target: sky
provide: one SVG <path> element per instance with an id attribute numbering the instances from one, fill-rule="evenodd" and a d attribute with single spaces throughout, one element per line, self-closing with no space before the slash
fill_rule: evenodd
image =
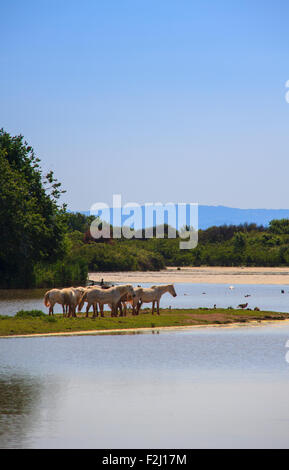
<path id="1" fill-rule="evenodd" d="M 0 0 L 1 23 L 0 34 L 0 126 L 13 135 L 22 134 L 40 157 L 44 171 L 52 169 L 67 192 L 63 198 L 70 210 L 89 210 L 94 203 L 103 202 L 110 205 L 114 194 L 121 194 L 123 203 L 179 202 L 247 208 L 289 208 L 289 144 L 289 105 L 285 98 L 289 76 L 289 33 L 288 22 L 289 4 L 287 0 L 79 0 Z"/>

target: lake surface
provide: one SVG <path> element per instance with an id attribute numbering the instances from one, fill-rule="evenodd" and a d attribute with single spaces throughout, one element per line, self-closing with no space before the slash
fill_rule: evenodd
<path id="1" fill-rule="evenodd" d="M 0 448 L 246 448 L 289 447 L 289 365 L 285 359 L 289 334 L 289 325 L 283 323 L 276 326 L 267 326 L 228 328 L 208 328 L 152 334 L 120 335 L 0 339 Z"/>
<path id="2" fill-rule="evenodd" d="M 248 307 L 254 309 L 257 305 L 261 310 L 285 312 L 289 312 L 289 285 L 252 285 L 236 284 L 232 290 L 229 289 L 230 284 L 207 284 L 175 283 L 175 289 L 178 297 L 174 298 L 167 293 L 162 297 L 161 303 L 161 307 L 189 308 L 208 307 L 212 308 L 215 305 L 220 308 L 226 308 L 231 306 L 235 308 L 241 303 L 249 303 Z M 0 290 L 0 315 L 13 315 L 22 309 L 28 310 L 33 309 L 39 309 L 48 313 L 48 309 L 43 305 L 43 297 L 45 290 Z M 62 309 L 60 305 L 55 305 L 55 313 L 62 313 Z M 142 283 L 143 288 L 151 285 L 151 283 Z M 284 294 L 280 293 L 282 289 L 286 292 Z M 244 297 L 249 294 L 251 297 Z"/>

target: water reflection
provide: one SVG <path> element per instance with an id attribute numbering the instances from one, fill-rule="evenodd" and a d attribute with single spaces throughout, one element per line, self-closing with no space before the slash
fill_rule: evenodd
<path id="1" fill-rule="evenodd" d="M 41 386 L 38 380 L 27 377 L 21 377 L 5 376 L 0 378 L 0 448 L 20 448 L 25 446 L 26 436 L 27 430 L 31 429 L 31 425 L 35 421 L 41 393 Z"/>
<path id="2" fill-rule="evenodd" d="M 180 448 L 203 447 L 287 447 L 289 442 L 289 366 L 285 359 L 286 350 L 285 345 L 289 337 L 289 326 L 224 329 L 208 329 L 152 335 L 0 339 L 0 448 Z"/>

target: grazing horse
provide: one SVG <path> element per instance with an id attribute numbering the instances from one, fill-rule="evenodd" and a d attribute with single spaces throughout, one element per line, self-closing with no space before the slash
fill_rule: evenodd
<path id="1" fill-rule="evenodd" d="M 68 317 L 73 316 L 71 317 L 76 317 L 76 308 L 79 302 L 79 298 L 77 290 L 74 288 L 65 288 L 63 289 L 62 290 L 62 295 L 64 300 L 64 304 L 68 306 L 68 311 L 67 315 Z"/>
<path id="2" fill-rule="evenodd" d="M 77 301 L 77 305 L 79 305 L 82 295 L 85 293 L 87 288 L 85 287 L 79 287 L 75 288 L 72 288 L 76 295 Z"/>
<path id="3" fill-rule="evenodd" d="M 79 304 L 79 309 L 82 309 L 84 302 L 87 302 L 86 314 L 87 318 L 90 306 L 93 305 L 93 317 L 98 316 L 98 304 L 100 308 L 100 313 L 102 317 L 104 316 L 103 311 L 103 306 L 106 304 L 110 305 L 111 309 L 111 316 L 117 316 L 117 309 L 119 305 L 120 300 L 125 294 L 129 294 L 132 298 L 135 296 L 133 286 L 128 284 L 126 285 L 121 285 L 105 289 L 97 287 L 88 290 L 83 294 Z"/>
<path id="4" fill-rule="evenodd" d="M 174 297 L 178 296 L 177 295 L 174 288 L 173 284 L 172 284 L 167 285 L 153 286 L 150 288 L 143 288 L 138 309 L 138 313 L 143 303 L 148 303 L 152 302 L 152 315 L 154 314 L 154 310 L 155 304 L 156 302 L 157 308 L 157 314 L 160 315 L 159 310 L 159 306 L 160 300 L 163 294 L 167 292 L 168 292 Z"/>

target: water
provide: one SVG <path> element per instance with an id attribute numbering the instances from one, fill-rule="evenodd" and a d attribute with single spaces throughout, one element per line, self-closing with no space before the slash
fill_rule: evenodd
<path id="1" fill-rule="evenodd" d="M 248 308 L 253 308 L 258 307 L 262 310 L 284 312 L 289 312 L 289 285 L 236 285 L 233 290 L 229 290 L 229 284 L 203 284 L 175 283 L 175 289 L 178 297 L 174 298 L 167 293 L 161 298 L 161 307 L 189 308 L 208 307 L 212 307 L 216 304 L 220 308 L 226 308 L 231 306 L 235 308 L 241 303 L 248 303 Z M 45 290 L 0 290 L 0 315 L 13 315 L 22 309 L 26 310 L 37 309 L 48 312 L 43 303 L 43 297 Z M 54 309 L 55 313 L 62 313 L 62 306 L 56 305 Z M 147 287 L 152 284 L 143 283 L 142 286 Z M 245 297 L 245 295 L 250 295 L 250 297 Z M 285 293 L 281 294 L 282 289 Z"/>
<path id="2" fill-rule="evenodd" d="M 21 338 L 0 339 L 0 448 L 212 448 L 289 447 L 289 364 L 285 361 L 286 343 L 289 338 L 289 325 L 271 326 L 232 328 L 210 328 L 155 334 L 112 336 Z"/>

